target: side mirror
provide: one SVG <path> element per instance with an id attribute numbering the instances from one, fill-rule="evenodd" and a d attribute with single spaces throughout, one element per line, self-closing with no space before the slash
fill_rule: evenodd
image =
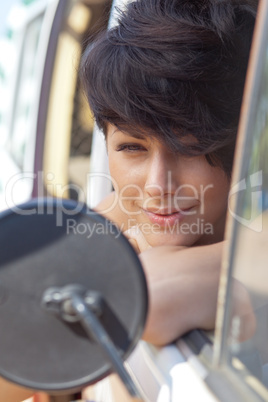
<path id="1" fill-rule="evenodd" d="M 69 200 L 55 199 L 35 199 L 23 205 L 4 212 L 0 216 L 0 357 L 0 375 L 8 380 L 28 388 L 40 390 L 50 393 L 61 391 L 75 392 L 101 379 L 113 371 L 117 371 L 131 394 L 137 397 L 138 393 L 131 378 L 121 362 L 128 357 L 142 335 L 146 317 L 148 303 L 146 281 L 139 259 L 127 240 L 113 224 L 83 205 Z"/>

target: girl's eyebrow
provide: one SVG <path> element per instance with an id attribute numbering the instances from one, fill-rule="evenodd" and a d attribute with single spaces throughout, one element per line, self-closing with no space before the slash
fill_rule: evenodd
<path id="1" fill-rule="evenodd" d="M 111 136 L 112 136 L 117 132 L 121 133 L 127 136 L 132 137 L 137 139 L 146 140 L 146 139 L 145 135 L 141 134 L 142 133 L 136 132 L 130 133 L 119 129 L 117 128 L 112 132 Z"/>

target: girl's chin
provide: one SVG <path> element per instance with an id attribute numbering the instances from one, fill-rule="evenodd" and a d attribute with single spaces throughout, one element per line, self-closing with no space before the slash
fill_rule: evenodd
<path id="1" fill-rule="evenodd" d="M 170 246 L 185 247 L 189 247 L 194 245 L 198 239 L 191 235 L 189 236 L 182 236 L 162 235 L 157 235 L 151 234 L 153 235 L 149 235 L 145 236 L 148 243 L 151 247 Z"/>

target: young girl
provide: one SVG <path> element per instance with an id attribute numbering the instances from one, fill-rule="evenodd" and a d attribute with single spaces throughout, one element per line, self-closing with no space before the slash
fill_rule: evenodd
<path id="1" fill-rule="evenodd" d="M 184 333 L 194 328 L 210 329 L 214 328 L 218 285 L 232 164 L 244 83 L 256 11 L 256 2 L 202 0 L 138 0 L 129 4 L 121 15 L 118 26 L 99 35 L 94 44 L 90 43 L 84 53 L 81 66 L 81 75 L 87 97 L 97 123 L 105 135 L 110 169 L 114 192 L 98 206 L 97 211 L 116 223 L 128 237 L 140 256 L 146 274 L 149 289 L 150 305 L 144 339 L 155 344 L 162 345 L 172 341 Z M 251 313 L 250 303 L 244 289 L 237 284 L 236 294 L 238 311 L 243 318 L 246 312 Z M 248 338 L 254 326 L 245 326 L 240 338 Z"/>

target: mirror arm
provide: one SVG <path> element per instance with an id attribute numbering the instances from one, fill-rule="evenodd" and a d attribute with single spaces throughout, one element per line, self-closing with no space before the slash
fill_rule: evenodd
<path id="1" fill-rule="evenodd" d="M 50 288 L 45 291 L 42 302 L 43 308 L 48 312 L 55 314 L 65 321 L 70 322 L 80 322 L 90 339 L 95 341 L 100 346 L 106 357 L 110 362 L 115 372 L 118 374 L 129 393 L 137 401 L 142 401 L 139 391 L 133 380 L 123 364 L 123 362 L 116 348 L 109 335 L 101 323 L 98 317 L 101 315 L 101 310 L 102 300 L 100 294 L 96 292 L 87 291 L 78 285 L 70 285 L 62 288 Z"/>

